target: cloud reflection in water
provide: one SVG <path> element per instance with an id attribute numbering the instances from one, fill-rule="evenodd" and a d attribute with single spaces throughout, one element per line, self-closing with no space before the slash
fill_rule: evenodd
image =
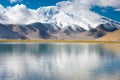
<path id="1" fill-rule="evenodd" d="M 106 50 L 101 46 L 103 45 L 95 44 L 56 44 L 44 43 L 36 44 L 33 43 L 29 44 L 0 44 L 0 80 L 72 80 L 78 80 L 80 79 L 93 80 L 95 76 L 92 74 L 96 71 L 98 73 L 94 73 L 96 74 L 100 73 L 99 70 L 103 65 L 108 63 L 109 62 L 113 63 L 113 60 L 120 59 L 120 58 L 116 56 L 117 55 L 112 52 L 110 52 Z M 112 68 L 117 68 L 114 66 L 112 66 Z M 104 69 L 102 69 L 104 73 L 105 73 Z M 96 78 L 99 78 L 99 74 L 98 77 Z"/>

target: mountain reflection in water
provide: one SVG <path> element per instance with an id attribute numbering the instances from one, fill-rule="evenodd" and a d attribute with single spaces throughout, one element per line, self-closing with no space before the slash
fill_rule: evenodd
<path id="1" fill-rule="evenodd" d="M 112 80 L 119 80 L 120 78 L 120 54 L 119 56 L 120 51 L 115 52 L 113 49 L 113 51 L 105 48 L 104 46 L 112 46 L 114 45 L 117 49 L 119 44 L 111 44 L 113 45 L 107 44 L 76 44 L 70 43 L 72 44 L 68 44 L 60 43 L 62 44 L 56 43 L 10 43 L 0 43 L 0 80 L 107 80 L 105 79 Z"/>

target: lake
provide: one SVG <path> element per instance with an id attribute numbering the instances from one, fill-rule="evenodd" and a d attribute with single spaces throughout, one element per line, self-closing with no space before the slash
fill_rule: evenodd
<path id="1" fill-rule="evenodd" d="M 0 43 L 0 80 L 120 80 L 120 44 L 97 44 L 77 43 Z"/>

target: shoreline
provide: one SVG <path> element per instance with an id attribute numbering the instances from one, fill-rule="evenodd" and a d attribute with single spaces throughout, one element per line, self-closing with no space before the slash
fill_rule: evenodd
<path id="1" fill-rule="evenodd" d="M 0 42 L 14 42 L 12 43 L 17 42 L 29 42 L 27 43 L 33 42 L 37 42 L 35 43 L 41 42 L 54 43 L 94 43 L 107 44 L 120 44 L 120 41 L 105 41 L 91 40 L 0 40 Z"/>

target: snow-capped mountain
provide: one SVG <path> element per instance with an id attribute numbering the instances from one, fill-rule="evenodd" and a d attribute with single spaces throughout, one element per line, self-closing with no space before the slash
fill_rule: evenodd
<path id="1" fill-rule="evenodd" d="M 85 29 L 86 30 L 90 30 L 90 27 L 94 28 L 99 25 L 102 24 L 104 24 L 108 22 L 112 22 L 112 20 L 108 19 L 93 12 L 88 9 L 88 10 L 79 9 L 73 8 L 75 7 L 71 5 L 71 2 L 67 1 L 69 2 L 65 2 L 65 4 L 63 8 L 61 3 L 60 5 L 60 3 L 55 5 L 56 6 L 41 7 L 37 9 L 29 9 L 24 5 L 16 5 L 13 7 L 5 8 L 1 6 L 0 7 L 1 11 L 0 12 L 0 23 L 9 24 L 28 24 L 37 22 L 44 23 L 51 23 L 58 26 L 58 27 L 62 29 L 68 26 L 75 29 L 76 27 L 77 26 L 73 26 L 71 25 L 76 25 L 80 27 Z M 81 8 L 83 6 L 82 4 Z"/>
<path id="2" fill-rule="evenodd" d="M 92 18 L 87 16 L 89 15 L 85 15 L 81 14 L 79 16 L 77 15 L 73 12 L 72 11 L 70 12 L 63 12 L 59 6 L 51 6 L 47 7 L 40 7 L 38 10 L 37 8 L 37 12 L 41 21 L 39 22 L 48 23 L 52 23 L 57 25 L 58 27 L 63 28 L 64 28 L 68 26 L 72 26 L 72 28 L 76 28 L 71 25 L 76 25 L 81 27 L 87 30 L 89 30 L 89 28 L 90 26 L 94 28 L 99 25 L 102 24 L 110 23 L 109 24 L 111 23 L 109 22 L 114 22 L 114 23 L 116 22 L 112 20 L 102 16 L 97 16 L 96 19 L 98 18 L 98 21 L 95 21 L 91 19 Z M 79 20 L 78 18 L 79 17 Z"/>
<path id="3" fill-rule="evenodd" d="M 95 26 L 93 25 L 92 25 L 88 19 L 81 15 L 80 14 L 81 19 L 79 20 L 76 18 L 77 16 L 73 14 L 71 13 L 73 12 L 70 12 L 66 13 L 62 11 L 59 7 L 53 6 L 51 7 L 46 7 L 38 9 L 39 15 L 44 17 L 45 21 L 42 22 L 49 22 L 54 23 L 61 28 L 65 28 L 67 26 L 73 25 L 77 25 L 88 30 L 88 28 L 89 30 L 88 25 Z"/>
<path id="4" fill-rule="evenodd" d="M 61 28 L 54 23 L 43 23 L 37 22 L 25 25 L 26 24 L 20 24 L 22 25 L 16 24 L 0 24 L 0 39 L 61 39 L 59 40 L 64 39 L 72 39 L 77 40 L 75 39 L 84 40 L 93 40 L 101 37 L 107 34 L 108 33 L 115 31 L 120 29 L 120 24 L 112 21 L 112 23 L 110 20 L 109 22 L 102 24 L 99 25 L 94 28 L 90 26 L 89 27 L 90 30 L 87 30 L 80 26 L 76 25 L 70 25 L 63 28 Z"/>
<path id="5" fill-rule="evenodd" d="M 24 11 L 24 14 L 27 13 L 30 15 L 23 15 L 23 13 L 19 13 L 20 16 L 25 16 L 21 18 L 20 19 L 15 17 L 14 17 L 13 21 L 9 18 L 12 16 L 6 16 L 6 14 L 8 14 L 6 10 L 3 11 L 4 15 L 5 16 L 0 17 L 0 23 L 1 21 L 0 28 L 0 39 L 79 39 L 83 40 L 100 38 L 110 32 L 120 29 L 120 23 L 113 20 L 107 18 L 103 16 L 98 15 L 91 12 L 88 13 L 92 15 L 90 15 L 87 15 L 87 12 L 83 13 L 85 12 L 78 13 L 74 11 L 68 10 L 66 11 L 61 8 L 61 6 L 57 5 L 55 6 L 41 7 L 36 10 L 27 9 L 26 7 L 22 5 L 20 8 L 21 11 Z M 17 24 L 11 23 L 10 25 L 9 21 L 10 19 L 10 22 L 14 22 Z M 19 22 L 23 22 L 26 21 L 27 22 L 23 23 L 22 24 Z M 18 23 L 14 21 L 14 20 L 18 21 Z M 16 8 L 18 8 L 19 7 L 17 5 Z M 3 13 L 1 12 L 0 12 L 1 15 Z M 90 16 L 94 16 L 94 18 Z M 28 21 L 29 23 L 26 24 Z M 18 9 L 16 10 L 19 11 Z M 16 13 L 15 15 L 17 15 Z M 14 9 L 15 11 L 15 8 Z M 6 18 L 3 18 L 4 17 Z"/>

